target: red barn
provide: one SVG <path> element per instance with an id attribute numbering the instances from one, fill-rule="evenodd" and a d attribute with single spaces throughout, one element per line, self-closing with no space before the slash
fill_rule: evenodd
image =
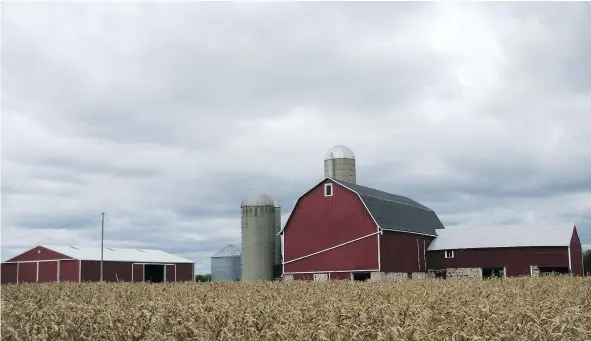
<path id="1" fill-rule="evenodd" d="M 37 246 L 1 264 L 1 283 L 48 282 L 70 281 L 75 282 L 100 281 L 101 248 L 91 247 L 61 246 Z M 103 248 L 103 280 L 110 282 L 120 281 L 129 282 L 141 282 L 145 281 L 158 282 L 194 281 L 194 262 L 159 250 L 111 248 Z"/>
<path id="2" fill-rule="evenodd" d="M 576 228 L 568 225 L 556 226 L 512 226 L 507 225 L 495 227 L 467 228 L 451 228 L 437 231 L 437 237 L 428 248 L 427 261 L 430 269 L 447 269 L 448 274 L 453 273 L 461 272 L 465 273 L 469 269 L 478 269 L 478 276 L 488 277 L 496 273 L 502 276 L 529 276 L 552 272 L 563 273 L 571 273 L 575 275 L 583 275 L 582 249 Z"/>
<path id="3" fill-rule="evenodd" d="M 448 277 L 477 277 L 535 275 L 552 272 L 583 275 L 581 244 L 575 227 L 563 226 L 505 226 L 485 228 L 461 228 L 445 229 L 434 211 L 411 199 L 340 180 L 326 178 L 299 198 L 281 233 L 284 237 L 283 262 L 283 280 L 365 280 L 371 278 L 377 280 L 386 280 L 433 277 L 440 273 Z"/>
<path id="4" fill-rule="evenodd" d="M 299 198 L 281 233 L 284 235 L 283 273 L 285 278 L 302 279 L 363 279 L 391 274 L 395 276 L 406 276 L 410 273 L 423 273 L 427 272 L 426 251 L 430 243 L 436 236 L 436 230 L 444 228 L 434 211 L 408 198 L 365 187 L 349 182 L 326 178 Z"/>

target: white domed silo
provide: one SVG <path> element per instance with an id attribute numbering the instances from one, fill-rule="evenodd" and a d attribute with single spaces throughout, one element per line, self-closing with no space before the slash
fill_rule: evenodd
<path id="1" fill-rule="evenodd" d="M 219 251 L 211 257 L 211 281 L 240 281 L 241 277 L 241 252 L 240 247 L 233 245 L 229 245 Z"/>
<path id="2" fill-rule="evenodd" d="M 347 146 L 338 145 L 333 147 L 325 154 L 324 163 L 324 168 L 325 176 L 337 180 L 347 181 L 349 182 L 356 183 L 356 176 L 355 155 Z"/>
<path id="3" fill-rule="evenodd" d="M 282 257 L 281 250 L 282 250 L 281 243 L 281 237 L 279 233 L 281 229 L 281 208 L 278 202 L 275 199 L 274 204 L 274 219 L 275 247 L 274 256 L 275 254 L 274 269 L 275 267 L 274 276 L 276 278 L 281 276 L 282 264 Z"/>
<path id="4" fill-rule="evenodd" d="M 268 195 L 264 193 L 253 192 L 244 199 L 241 205 L 241 214 L 242 266 L 242 281 L 272 280 L 275 260 L 275 209 L 274 200 Z"/>

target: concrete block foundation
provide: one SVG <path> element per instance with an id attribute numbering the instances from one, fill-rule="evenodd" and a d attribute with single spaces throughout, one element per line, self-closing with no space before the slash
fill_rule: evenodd
<path id="1" fill-rule="evenodd" d="M 482 279 L 483 277 L 481 268 L 448 268 L 446 273 L 446 277 L 449 279 Z"/>

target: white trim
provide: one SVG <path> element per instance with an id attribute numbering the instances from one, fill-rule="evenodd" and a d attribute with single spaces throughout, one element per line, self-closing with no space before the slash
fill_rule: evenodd
<path id="1" fill-rule="evenodd" d="M 300 257 L 284 262 L 283 263 L 283 264 L 287 264 L 293 262 L 313 256 L 324 252 L 329 251 L 348 244 L 367 238 L 380 233 L 381 232 L 374 232 L 374 233 L 361 237 L 357 238 L 341 244 L 331 247 Z"/>
<path id="2" fill-rule="evenodd" d="M 326 271 L 316 271 L 296 272 L 292 272 L 284 273 L 284 275 L 303 274 L 325 273 L 332 273 L 351 272 L 349 273 L 358 272 L 374 272 L 378 271 L 379 273 L 379 269 L 366 269 L 362 270 L 346 270 Z"/>
<path id="3" fill-rule="evenodd" d="M 61 262 L 59 259 L 57 262 L 57 280 L 58 284 L 60 282 L 61 268 Z"/>
<path id="4" fill-rule="evenodd" d="M 377 229 L 379 233 L 378 238 L 377 236 L 378 242 L 377 252 L 378 254 L 378 269 L 381 269 L 381 256 L 380 241 L 382 234 L 383 236 L 383 232 L 378 226 Z"/>
<path id="5" fill-rule="evenodd" d="M 36 262 L 36 267 L 37 265 L 36 272 L 36 282 L 39 282 L 39 271 L 40 265 L 39 267 L 39 262 Z"/>
<path id="6" fill-rule="evenodd" d="M 10 261 L 4 262 L 5 264 L 16 263 L 33 263 L 46 262 L 63 261 L 67 261 L 76 260 L 74 259 L 51 259 L 49 260 L 41 260 L 23 261 Z"/>
<path id="7" fill-rule="evenodd" d="M 569 268 L 569 272 L 572 273 L 572 269 L 571 254 L 571 249 L 569 244 L 568 250 L 568 254 Z"/>
<path id="8" fill-rule="evenodd" d="M 324 184 L 324 196 L 327 197 L 332 197 L 334 193 L 333 190 L 333 183 L 328 183 Z M 330 188 L 330 194 L 327 194 L 327 189 Z"/>
<path id="9" fill-rule="evenodd" d="M 455 258 L 455 254 L 454 250 L 444 250 L 444 255 L 446 259 L 448 259 Z M 451 256 L 448 257 L 448 252 L 451 252 Z"/>
<path id="10" fill-rule="evenodd" d="M 131 273 L 132 274 L 131 279 L 132 284 L 134 281 L 134 263 L 131 263 L 132 270 Z"/>
<path id="11" fill-rule="evenodd" d="M 166 270 L 167 266 L 165 263 L 164 266 L 163 275 L 164 279 L 163 277 L 163 282 L 166 283 L 167 281 L 166 274 Z"/>
<path id="12" fill-rule="evenodd" d="M 321 184 L 328 179 L 332 180 L 331 178 L 325 177 L 322 180 L 312 187 L 300 195 L 294 204 L 286 221 L 286 223 L 282 228 L 278 234 L 278 235 L 283 234 L 288 222 L 289 222 L 291 217 L 293 214 L 298 203 L 300 199 L 310 192 L 315 188 Z"/>

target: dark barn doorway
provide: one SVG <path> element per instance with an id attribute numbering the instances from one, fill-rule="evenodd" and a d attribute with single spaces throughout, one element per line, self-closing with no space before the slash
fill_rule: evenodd
<path id="1" fill-rule="evenodd" d="M 164 282 L 164 265 L 160 264 L 145 264 L 145 282 L 157 283 Z"/>
<path id="2" fill-rule="evenodd" d="M 567 267 L 539 267 L 540 276 L 541 275 L 549 276 L 554 275 L 564 275 L 569 274 L 569 268 Z"/>
<path id="3" fill-rule="evenodd" d="M 371 274 L 368 272 L 356 272 L 354 273 L 353 274 L 353 280 L 356 281 L 366 281 L 370 279 L 371 278 Z"/>
<path id="4" fill-rule="evenodd" d="M 503 278 L 505 275 L 505 271 L 504 267 L 498 267 L 494 268 L 482 268 L 482 272 L 483 278 Z"/>

